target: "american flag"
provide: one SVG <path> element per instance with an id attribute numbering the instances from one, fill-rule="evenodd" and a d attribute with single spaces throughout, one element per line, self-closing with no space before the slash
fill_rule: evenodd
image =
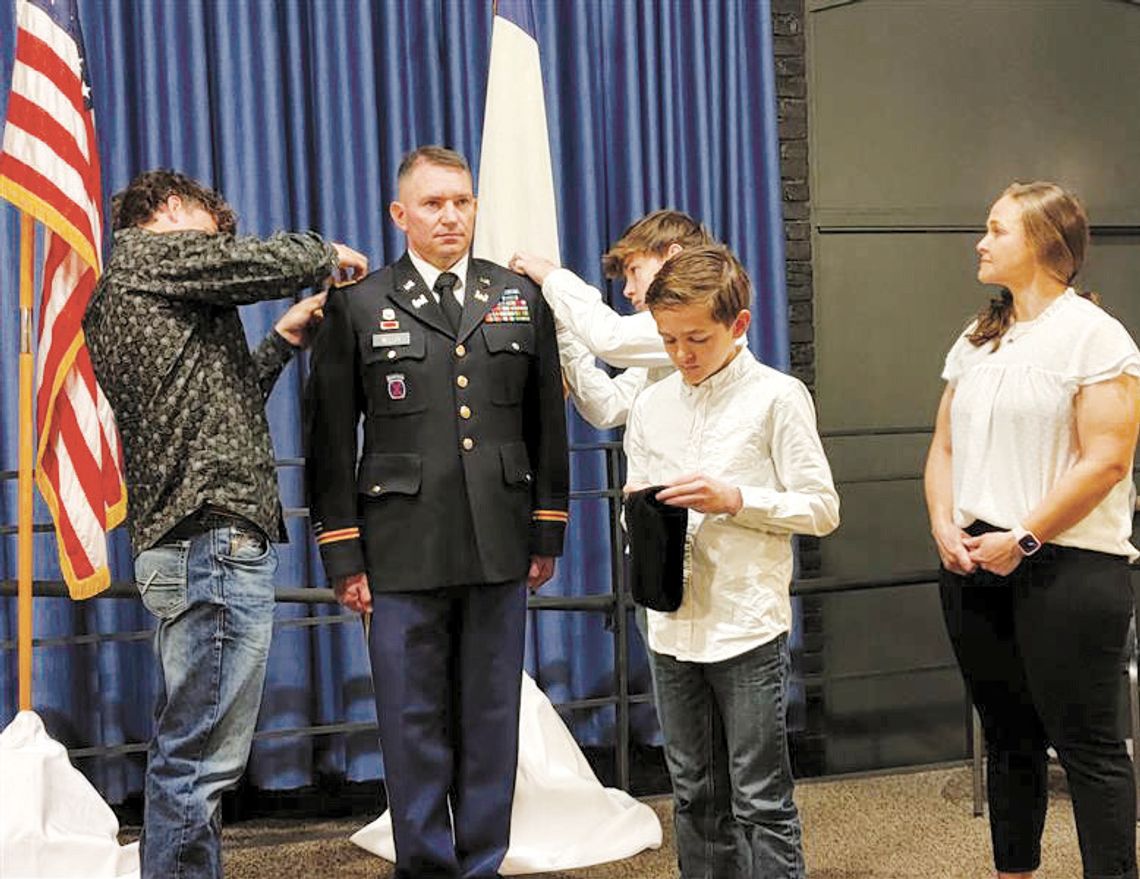
<path id="1" fill-rule="evenodd" d="M 91 99 L 76 0 L 16 0 L 17 38 L 15 60 L 0 158 L 0 195 L 45 226 L 36 369 L 37 484 L 54 518 L 61 570 L 73 598 L 86 598 L 103 590 L 110 583 L 106 533 L 125 518 L 126 494 L 121 473 L 121 449 L 111 409 L 96 381 L 80 324 L 101 269 L 101 183 Z"/>

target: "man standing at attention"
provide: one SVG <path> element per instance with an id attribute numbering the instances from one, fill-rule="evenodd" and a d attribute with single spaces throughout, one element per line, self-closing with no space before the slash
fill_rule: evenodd
<path id="1" fill-rule="evenodd" d="M 141 857 L 142 879 L 215 879 L 222 876 L 219 806 L 222 790 L 236 782 L 245 768 L 261 700 L 272 626 L 277 555 L 272 543 L 285 541 L 274 459 L 263 403 L 320 309 L 323 293 L 293 304 L 254 353 L 248 349 L 237 305 L 287 297 L 324 281 L 338 267 L 364 274 L 368 260 L 345 245 L 328 243 L 313 233 L 279 233 L 266 239 L 235 235 L 236 217 L 219 193 L 180 173 L 160 169 L 140 174 L 114 200 L 112 253 L 85 315 L 84 329 L 96 375 L 114 411 L 123 446 L 136 579 L 144 605 L 158 619 L 154 646 L 161 668 L 154 734 L 148 753 Z"/>
<path id="2" fill-rule="evenodd" d="M 493 263 L 469 257 L 476 211 L 471 172 L 462 155 L 430 145 L 413 151 L 401 162 L 390 216 L 407 237 L 408 251 L 397 261 L 352 287 L 332 292 L 314 352 L 307 397 L 308 485 L 313 526 L 326 571 L 341 602 L 352 610 L 375 613 L 369 643 L 399 878 L 494 879 L 507 850 L 517 761 L 518 717 L 525 628 L 526 586 L 536 590 L 552 576 L 566 524 L 569 476 L 563 400 L 553 319 L 537 287 Z M 363 451 L 357 464 L 357 426 L 363 417 Z"/>

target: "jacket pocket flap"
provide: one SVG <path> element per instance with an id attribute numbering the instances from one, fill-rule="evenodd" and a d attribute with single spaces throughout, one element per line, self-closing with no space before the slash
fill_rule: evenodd
<path id="1" fill-rule="evenodd" d="M 413 495 L 419 493 L 422 476 L 422 459 L 419 454 L 409 453 L 374 453 L 363 456 L 358 469 L 357 478 L 357 489 L 358 493 L 375 498 L 390 494 Z"/>
<path id="2" fill-rule="evenodd" d="M 535 350 L 535 338 L 533 326 L 528 323 L 500 323 L 484 324 L 482 329 L 484 338 L 489 351 L 493 353 L 499 353 L 503 352 L 521 354 L 533 354 Z"/>
<path id="3" fill-rule="evenodd" d="M 515 485 L 522 484 L 530 484 L 533 480 L 528 454 L 525 444 L 521 442 L 512 442 L 502 446 L 500 450 L 504 479 L 507 484 Z"/>

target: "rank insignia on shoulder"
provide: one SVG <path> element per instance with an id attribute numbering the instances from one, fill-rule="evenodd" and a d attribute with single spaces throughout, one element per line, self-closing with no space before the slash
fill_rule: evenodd
<path id="1" fill-rule="evenodd" d="M 427 299 L 426 295 L 421 293 L 421 294 L 412 300 L 411 303 L 414 308 L 418 309 L 422 307 L 427 303 Z"/>
<path id="2" fill-rule="evenodd" d="M 407 387 L 404 373 L 394 373 L 386 375 L 388 397 L 392 400 L 402 400 L 406 398 L 407 394 Z"/>

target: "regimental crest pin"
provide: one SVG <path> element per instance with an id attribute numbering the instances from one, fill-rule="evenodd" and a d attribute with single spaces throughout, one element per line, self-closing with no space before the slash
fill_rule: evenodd
<path id="1" fill-rule="evenodd" d="M 401 373 L 395 373 L 386 375 L 387 385 L 388 398 L 395 401 L 405 399 L 407 395 L 407 388 L 405 375 Z"/>
<path id="2" fill-rule="evenodd" d="M 382 309 L 381 316 L 381 320 L 394 320 L 396 317 L 394 308 L 387 307 Z"/>

